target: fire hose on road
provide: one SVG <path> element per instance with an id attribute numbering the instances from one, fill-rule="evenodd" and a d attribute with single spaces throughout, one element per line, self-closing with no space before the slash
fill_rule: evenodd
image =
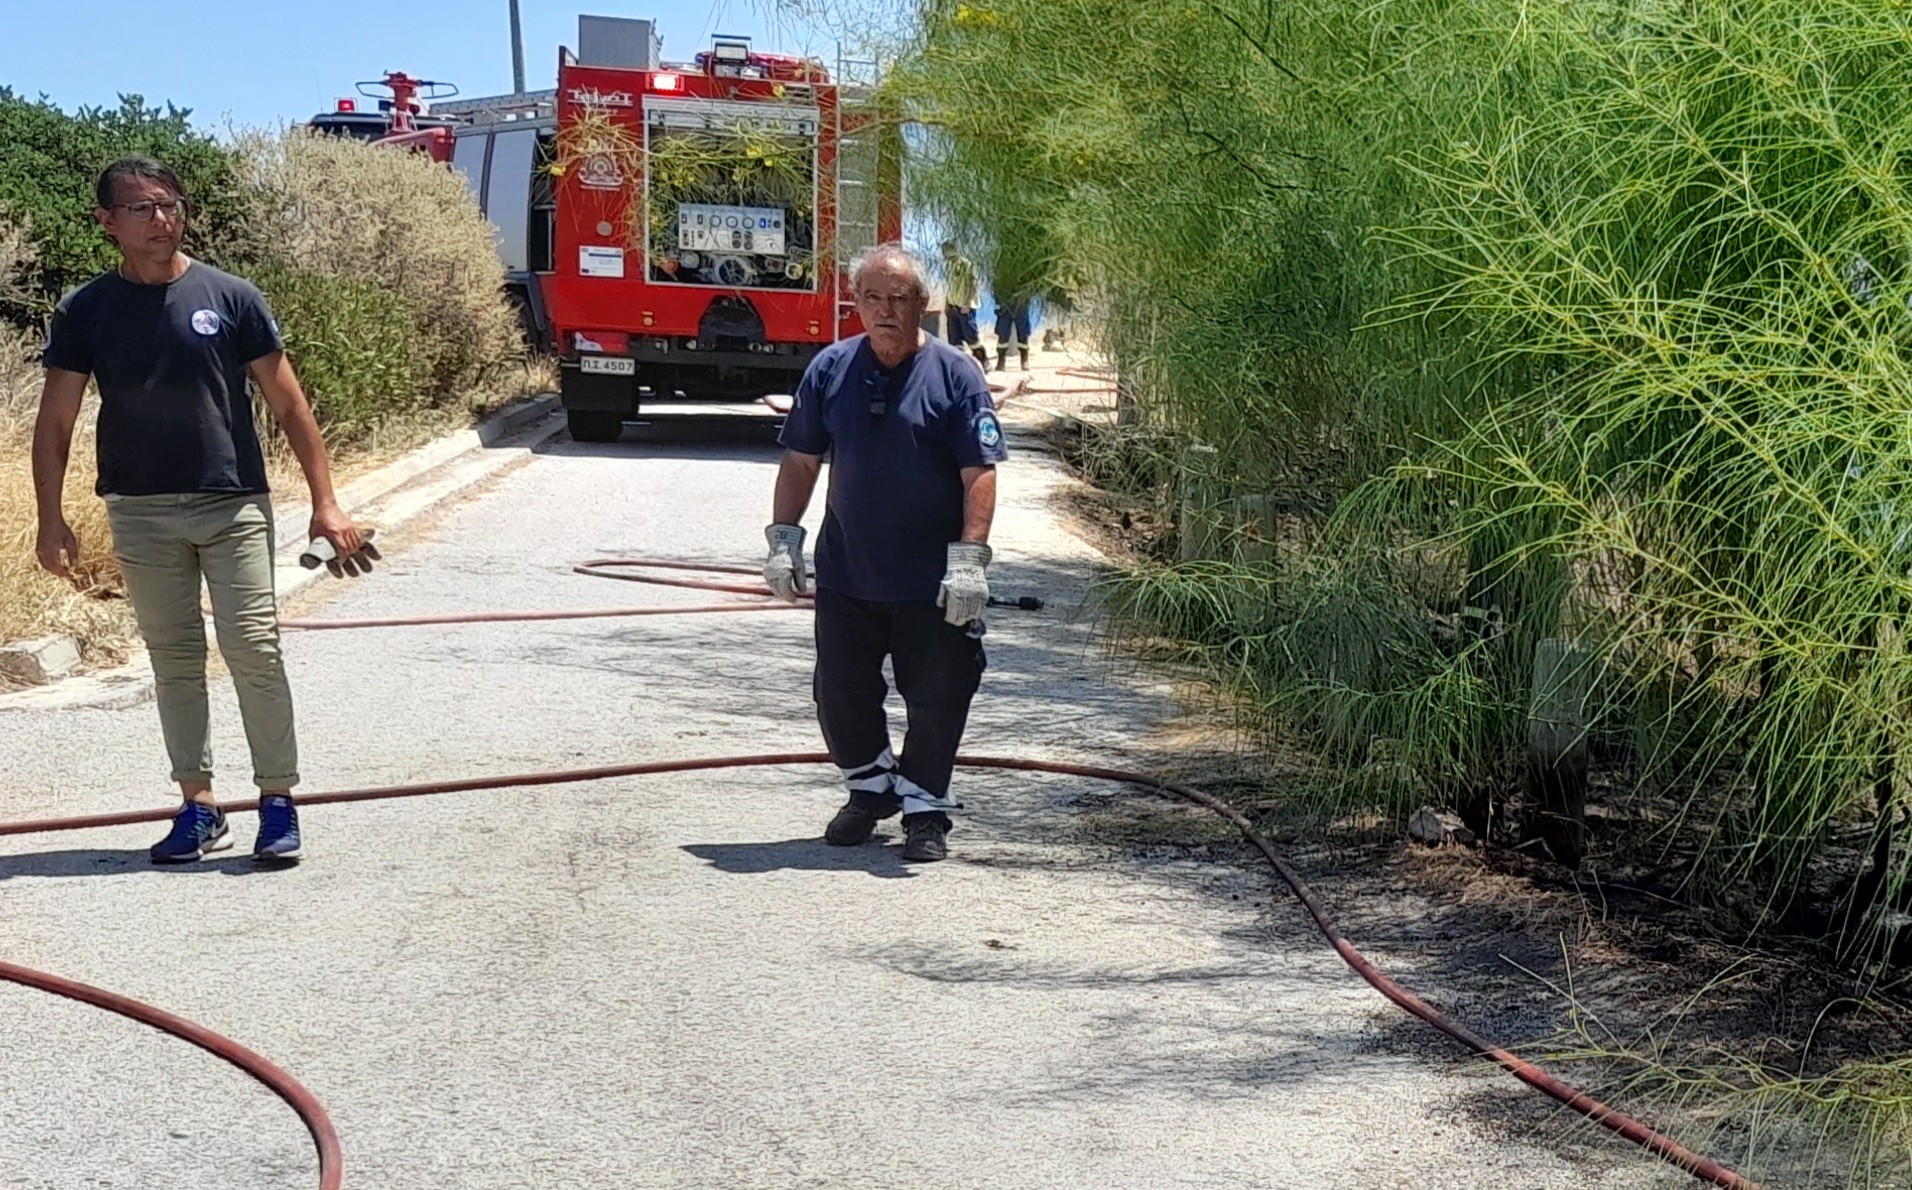
<path id="1" fill-rule="evenodd" d="M 1320 898 L 1246 816 L 1220 799 L 1193 787 L 1117 768 L 1013 757 L 960 757 L 960 767 L 1056 774 L 1136 786 L 1201 806 L 1231 822 L 1264 855 L 1283 884 L 1296 896 L 1328 943 L 1361 978 L 1392 1003 L 1574 1111 L 1714 1186 L 1759 1190 L 1753 1182 L 1553 1076 L 1442 1014 L 1375 966 L 1337 929 Z M 343 1184 L 342 1151 L 336 1130 L 320 1102 L 285 1071 L 238 1043 L 153 1006 L 54 975 L 0 962 L 0 980 L 100 1007 L 199 1046 L 265 1084 L 297 1113 L 312 1135 L 318 1153 L 320 1190 L 340 1190 Z M 408 617 L 282 621 L 282 628 L 304 631 L 802 609 L 809 605 L 764 600 L 762 587 L 642 572 L 756 575 L 755 569 L 632 559 L 600 559 L 580 564 L 574 571 L 589 576 L 759 597 L 723 603 L 566 611 L 503 611 Z M 712 757 L 461 779 L 303 795 L 297 801 L 304 807 L 735 768 L 832 763 L 827 753 L 811 752 Z M 0 837 L 90 829 L 169 820 L 176 811 L 164 808 L 0 824 Z M 220 803 L 227 812 L 256 810 L 256 799 Z"/>

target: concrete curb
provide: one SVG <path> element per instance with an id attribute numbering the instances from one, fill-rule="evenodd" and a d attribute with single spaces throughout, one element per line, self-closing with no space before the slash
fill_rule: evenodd
<path id="1" fill-rule="evenodd" d="M 389 464 L 339 487 L 340 502 L 358 519 L 389 532 L 423 516 L 455 496 L 516 463 L 564 428 L 564 422 L 554 417 L 560 405 L 556 394 L 547 394 L 504 411 L 477 426 L 421 446 Z M 126 663 L 109 670 L 73 676 L 46 685 L 0 694 L 0 711 L 71 709 L 119 710 L 152 698 L 152 681 L 143 650 L 135 650 Z M 324 569 L 307 571 L 296 561 L 305 544 L 304 529 L 310 506 L 301 501 L 274 505 L 280 545 L 276 559 L 277 594 L 280 605 L 328 575 Z"/>
<path id="2" fill-rule="evenodd" d="M 511 443 L 512 438 L 549 419 L 560 408 L 557 394 L 547 394 L 502 412 L 478 426 L 422 446 L 395 461 L 339 488 L 340 502 L 356 517 L 384 530 L 397 528 L 474 484 L 557 432 L 561 424 L 549 425 L 529 443 Z M 279 541 L 276 569 L 277 595 L 281 604 L 328 574 L 322 569 L 307 571 L 296 563 L 306 543 L 304 528 L 310 517 L 310 506 L 303 502 L 275 504 L 274 515 Z M 435 490 L 430 501 L 400 501 L 396 507 L 383 507 L 395 494 L 415 483 L 425 481 L 466 456 L 480 452 L 513 448 L 515 452 L 495 460 L 495 466 L 455 468 L 462 481 L 453 486 L 430 484 Z"/>
<path id="3" fill-rule="evenodd" d="M 78 668 L 81 659 L 78 641 L 68 633 L 14 642 L 0 647 L 0 676 L 25 683 L 30 686 L 43 686 L 60 680 Z"/>

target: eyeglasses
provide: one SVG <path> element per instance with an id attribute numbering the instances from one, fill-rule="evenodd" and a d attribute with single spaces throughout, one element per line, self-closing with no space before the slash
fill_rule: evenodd
<path id="1" fill-rule="evenodd" d="M 866 290 L 856 295 L 857 304 L 878 308 L 889 307 L 907 307 L 918 300 L 917 294 L 910 292 L 891 294 L 881 294 Z"/>
<path id="2" fill-rule="evenodd" d="M 134 222 L 150 222 L 156 214 L 162 214 L 170 219 L 182 218 L 186 209 L 185 199 L 176 198 L 158 202 L 146 201 L 130 204 L 114 204 L 115 208 L 126 211 Z"/>

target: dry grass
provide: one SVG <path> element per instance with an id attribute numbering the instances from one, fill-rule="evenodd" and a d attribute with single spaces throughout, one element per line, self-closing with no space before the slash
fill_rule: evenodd
<path id="1" fill-rule="evenodd" d="M 95 471 L 91 417 L 75 442 L 65 501 L 68 518 L 79 539 L 83 564 L 80 590 L 40 570 L 35 557 L 37 518 L 29 456 L 41 374 L 36 337 L 0 323 L 0 453 L 7 461 L 0 469 L 0 642 L 66 632 L 82 641 L 88 660 L 96 663 L 122 660 L 132 636 L 131 616 L 124 602 L 118 599 L 119 573 L 111 551 L 103 504 L 91 495 Z M 0 207 L 0 299 L 22 296 L 17 278 L 36 258 L 25 222 Z"/>
<path id="2" fill-rule="evenodd" d="M 0 452 L 7 461 L 0 469 L 0 642 L 66 632 L 79 639 L 90 663 L 101 664 L 123 660 L 134 634 L 130 611 L 119 595 L 119 573 L 112 556 L 104 506 L 92 493 L 95 470 L 90 410 L 83 418 L 83 430 L 76 437 L 67 485 L 66 513 L 79 539 L 83 562 L 82 589 L 77 589 L 39 569 L 34 554 L 37 524 L 28 452 L 40 385 L 36 340 L 23 333 L 0 326 Z"/>

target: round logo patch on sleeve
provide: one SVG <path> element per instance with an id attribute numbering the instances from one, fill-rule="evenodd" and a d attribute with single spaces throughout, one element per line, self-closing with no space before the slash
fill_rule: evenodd
<path id="1" fill-rule="evenodd" d="M 213 336 L 219 333 L 222 325 L 221 318 L 217 312 L 209 308 L 195 311 L 191 316 L 190 321 L 192 328 L 202 336 Z"/>
<path id="2" fill-rule="evenodd" d="M 993 449 L 1000 445 L 1002 438 L 1002 433 L 998 422 L 993 413 L 985 412 L 978 416 L 976 430 L 979 443 L 984 449 Z"/>

